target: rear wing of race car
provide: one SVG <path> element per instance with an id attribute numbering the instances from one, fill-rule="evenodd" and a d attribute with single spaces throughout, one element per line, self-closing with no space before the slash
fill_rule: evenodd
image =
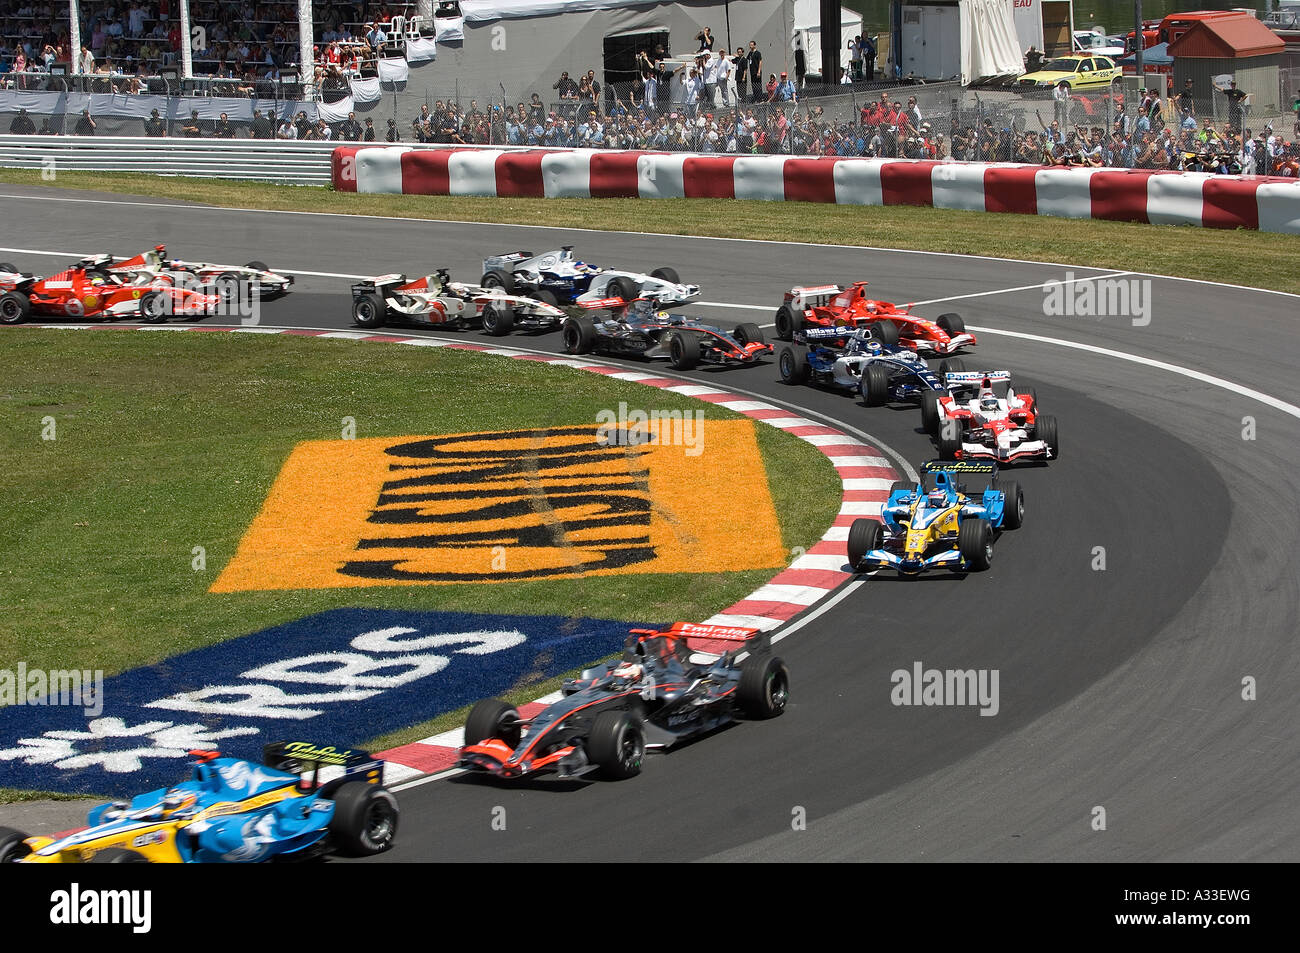
<path id="1" fill-rule="evenodd" d="M 767 633 L 754 628 L 677 621 L 667 631 L 631 629 L 632 634 L 663 635 L 686 640 L 695 639 L 738 643 L 737 652 L 742 647 L 751 652 L 762 652 L 770 649 L 770 638 Z"/>
<path id="2" fill-rule="evenodd" d="M 843 290 L 839 285 L 826 285 L 809 287 L 797 286 L 786 293 L 786 300 L 793 306 L 801 310 L 817 306 L 824 306 L 832 298 Z"/>
<path id="3" fill-rule="evenodd" d="M 502 254 L 488 257 L 483 260 L 483 272 L 487 272 L 496 269 L 503 269 L 509 271 L 515 263 L 535 257 L 532 251 L 519 250 L 515 252 Z"/>
<path id="4" fill-rule="evenodd" d="M 304 790 L 329 790 L 344 782 L 363 780 L 367 783 L 382 784 L 384 762 L 366 751 L 332 746 L 321 747 L 309 742 L 280 742 L 268 743 L 263 748 L 263 763 L 278 770 L 298 774 L 302 777 Z M 342 769 L 342 775 L 320 784 L 320 771 L 329 768 Z"/>
<path id="5" fill-rule="evenodd" d="M 937 460 L 922 463 L 919 469 L 923 477 L 930 474 L 944 473 L 955 486 L 962 487 L 970 486 L 969 481 L 973 480 L 976 484 L 985 487 L 998 475 L 998 463 L 991 461 L 972 461 L 968 460 L 954 461 Z"/>
<path id="6" fill-rule="evenodd" d="M 405 285 L 407 281 L 405 274 L 394 273 L 360 281 L 350 286 L 354 298 L 360 294 L 367 294 L 384 287 Z"/>
<path id="7" fill-rule="evenodd" d="M 963 371 L 961 372 L 951 372 L 943 375 L 944 384 L 950 389 L 975 389 L 985 386 L 986 380 L 990 386 L 995 383 L 1009 383 L 1012 375 L 1007 371 Z"/>

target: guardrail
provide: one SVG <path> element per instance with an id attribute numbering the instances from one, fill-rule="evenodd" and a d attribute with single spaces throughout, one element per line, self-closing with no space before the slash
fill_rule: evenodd
<path id="1" fill-rule="evenodd" d="M 138 172 L 165 175 L 253 180 L 283 184 L 328 185 L 331 180 L 331 155 L 339 144 L 332 142 L 299 142 L 282 140 L 0 135 L 0 167 L 48 170 L 55 175 L 62 171 Z"/>

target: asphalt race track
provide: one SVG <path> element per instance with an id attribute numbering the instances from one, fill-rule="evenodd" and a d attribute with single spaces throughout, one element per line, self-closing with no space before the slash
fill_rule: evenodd
<path id="1" fill-rule="evenodd" d="M 633 269 L 670 265 L 703 287 L 706 304 L 684 308 L 728 325 L 751 319 L 767 325 L 789 286 L 867 278 L 880 299 L 921 303 L 918 314 L 958 311 L 982 338 L 968 367 L 1008 368 L 1060 419 L 1063 456 L 1049 467 L 1020 470 L 1028 510 L 1024 527 L 1001 538 L 989 573 L 902 580 L 880 575 L 852 585 L 778 648 L 792 671 L 792 704 L 780 720 L 739 725 L 665 756 L 651 755 L 640 778 L 624 783 L 540 781 L 521 788 L 458 775 L 402 789 L 402 828 L 396 848 L 379 860 L 1296 860 L 1300 853 L 1300 655 L 1293 646 L 1300 626 L 1300 440 L 1300 309 L 1294 296 L 1152 277 L 1150 323 L 1136 327 L 1128 317 L 1046 317 L 1043 282 L 1114 274 L 1074 267 L 865 249 L 211 209 L 84 193 L 3 185 L 4 235 L 0 258 L 45 274 L 78 255 L 104 250 L 126 255 L 163 241 L 177 257 L 236 262 L 257 258 L 298 275 L 293 295 L 263 306 L 262 324 L 349 329 L 349 276 L 450 268 L 454 277 L 476 282 L 484 254 L 573 244 L 581 258 Z M 914 464 L 934 455 L 915 409 L 868 409 L 848 396 L 781 384 L 774 361 L 763 367 L 684 374 L 787 403 L 870 435 Z M 972 708 L 894 707 L 889 674 L 919 661 L 927 668 L 997 669 L 1001 709 L 991 718 Z M 491 339 L 474 332 L 448 332 L 471 342 L 555 351 L 558 334 Z M 1246 677 L 1257 680 L 1257 701 L 1241 698 Z M 1094 807 L 1106 811 L 1106 830 L 1093 830 Z M 506 830 L 492 827 L 497 806 L 506 807 Z M 1105 547 L 1105 570 L 1094 570 L 1095 547 Z M 791 830 L 798 808 L 806 811 L 806 830 Z M 1254 418 L 1255 440 L 1242 439 L 1247 416 Z M 1064 341 L 1139 358 L 1065 346 Z"/>

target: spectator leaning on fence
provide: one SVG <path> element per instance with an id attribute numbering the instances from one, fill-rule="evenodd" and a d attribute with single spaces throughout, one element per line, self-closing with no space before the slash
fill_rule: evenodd
<path id="1" fill-rule="evenodd" d="M 166 124 L 160 117 L 159 110 L 155 108 L 151 110 L 150 117 L 144 121 L 144 132 L 147 137 L 165 137 L 166 133 Z"/>
<path id="2" fill-rule="evenodd" d="M 28 114 L 26 108 L 20 108 L 18 112 L 10 123 L 9 132 L 16 135 L 31 135 L 36 133 L 36 128 L 31 118 Z"/>

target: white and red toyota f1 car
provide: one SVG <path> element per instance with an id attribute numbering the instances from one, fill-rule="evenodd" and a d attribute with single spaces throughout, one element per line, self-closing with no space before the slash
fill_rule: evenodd
<path id="1" fill-rule="evenodd" d="M 939 456 L 945 460 L 966 459 L 986 459 L 1005 463 L 1030 459 L 1049 460 L 1058 458 L 1059 448 L 1056 417 L 1039 413 L 1037 397 L 1033 387 L 1018 391 L 1010 386 L 1010 374 L 1005 371 L 975 371 L 943 374 L 946 393 L 932 392 L 922 396 L 923 427 L 938 440 Z"/>

